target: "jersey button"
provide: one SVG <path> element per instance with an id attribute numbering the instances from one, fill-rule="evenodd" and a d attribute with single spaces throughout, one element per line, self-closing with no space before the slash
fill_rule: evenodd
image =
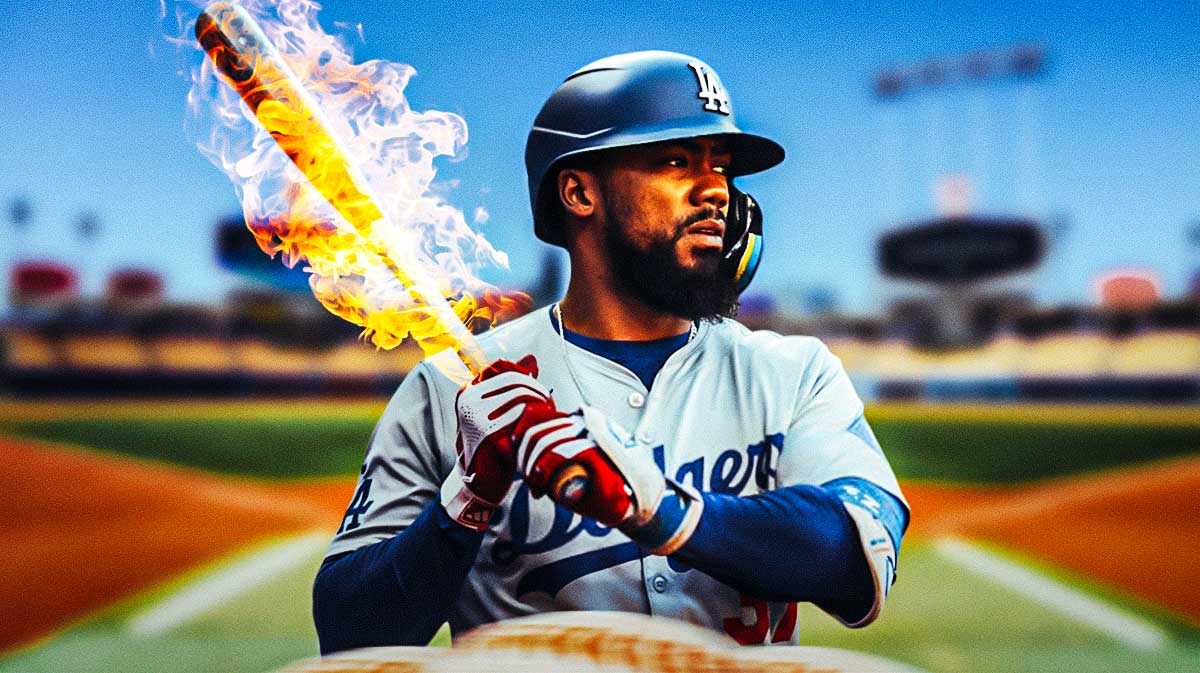
<path id="1" fill-rule="evenodd" d="M 640 408 L 644 406 L 645 402 L 645 397 L 642 393 L 634 391 L 630 393 L 627 398 L 628 405 L 634 408 Z"/>
<path id="2" fill-rule="evenodd" d="M 665 592 L 667 587 L 667 579 L 661 575 L 655 575 L 651 581 L 651 585 L 654 591 L 661 594 Z"/>

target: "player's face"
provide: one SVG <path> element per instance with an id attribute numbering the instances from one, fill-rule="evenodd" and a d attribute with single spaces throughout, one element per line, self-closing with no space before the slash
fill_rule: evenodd
<path id="1" fill-rule="evenodd" d="M 605 203 L 608 216 L 616 215 L 626 239 L 643 250 L 663 241 L 672 241 L 678 265 L 687 270 L 714 270 L 721 255 L 729 197 L 727 171 L 732 157 L 720 138 L 698 138 L 617 150 L 606 177 Z"/>
<path id="2" fill-rule="evenodd" d="M 701 138 L 616 150 L 607 162 L 602 179 L 602 203 L 605 249 L 616 288 L 658 310 L 688 319 L 713 318 L 736 313 L 737 295 L 734 282 L 719 270 L 729 197 L 727 172 L 731 155 L 719 139 Z"/>

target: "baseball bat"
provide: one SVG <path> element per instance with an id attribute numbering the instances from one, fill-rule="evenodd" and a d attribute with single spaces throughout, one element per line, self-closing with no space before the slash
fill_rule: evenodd
<path id="1" fill-rule="evenodd" d="M 422 322 L 422 333 L 413 337 L 432 346 L 444 346 L 452 349 L 474 377 L 488 365 L 487 356 L 418 262 L 411 257 L 411 251 L 390 251 L 371 234 L 376 224 L 387 219 L 362 172 L 353 163 L 322 116 L 318 106 L 250 14 L 238 5 L 221 2 L 205 8 L 195 24 L 196 38 L 225 81 L 232 86 L 262 126 L 323 197 L 359 233 L 367 249 L 377 256 L 408 292 L 413 301 L 430 312 L 429 320 Z M 561 502 L 574 502 L 585 495 L 591 478 L 579 465 L 569 464 L 553 480 L 552 491 Z"/>

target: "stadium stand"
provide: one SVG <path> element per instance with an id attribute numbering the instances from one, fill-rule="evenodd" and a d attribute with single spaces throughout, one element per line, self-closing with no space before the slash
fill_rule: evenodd
<path id="1" fill-rule="evenodd" d="M 990 378 L 1005 378 L 1017 376 L 1025 356 L 1027 345 L 1014 334 L 1005 332 L 1000 334 L 981 346 L 970 349 L 957 349 L 945 351 L 932 358 L 924 375 L 936 378 L 967 380 Z"/>
<path id="2" fill-rule="evenodd" d="M 126 371 L 141 371 L 149 368 L 148 354 L 143 345 L 127 334 L 113 333 L 91 333 L 66 336 L 63 340 L 61 346 L 67 365 L 75 369 L 119 372 Z"/>
<path id="3" fill-rule="evenodd" d="M 383 352 L 377 352 L 368 344 L 358 341 L 346 342 L 336 345 L 320 356 L 318 367 L 323 373 L 334 376 L 341 375 L 355 377 L 369 377 L 377 374 L 384 367 L 385 362 L 393 359 L 385 356 Z"/>
<path id="4" fill-rule="evenodd" d="M 238 364 L 238 368 L 252 375 L 263 375 L 268 376 L 279 375 L 299 377 L 316 375 L 317 354 L 311 350 L 279 346 L 261 339 L 249 337 L 236 340 L 231 344 L 234 358 Z"/>
<path id="5" fill-rule="evenodd" d="M 197 372 L 218 372 L 227 371 L 233 368 L 233 355 L 226 343 L 217 339 L 195 336 L 180 335 L 163 337 L 150 344 L 153 359 L 156 367 L 168 372 L 192 373 Z"/>
<path id="6" fill-rule="evenodd" d="M 6 367 L 22 371 L 45 371 L 61 365 L 61 355 L 50 340 L 31 328 L 18 326 L 14 326 L 4 332 L 4 353 Z"/>
<path id="7" fill-rule="evenodd" d="M 1200 371 L 1200 304 L 1179 303 L 1153 307 L 1141 320 L 1126 317 L 1123 323 L 1133 323 L 1129 326 L 1119 323 L 1118 332 L 1114 336 L 1110 367 L 1111 373 L 1117 376 L 1137 377 L 1141 376 L 1162 377 L 1197 376 Z"/>
<path id="8" fill-rule="evenodd" d="M 384 351 L 360 340 L 338 344 L 320 357 L 318 368 L 325 375 L 336 376 L 369 377 L 383 375 L 397 375 L 402 376 L 412 369 L 424 357 L 419 348 L 406 343 L 390 351 Z"/>
<path id="9" fill-rule="evenodd" d="M 167 374 L 174 373 L 183 375 L 224 372 L 234 369 L 234 358 L 225 334 L 226 329 L 221 316 L 217 310 L 199 306 L 174 306 L 162 308 L 157 308 L 144 314 L 138 322 L 138 335 L 145 344 L 153 367 Z"/>
<path id="10" fill-rule="evenodd" d="M 963 400 L 1128 401 L 1200 402 L 1200 301 L 1192 300 L 1174 303 L 1161 303 L 1141 310 L 1113 310 L 1069 306 L 1002 316 L 986 329 L 989 339 L 972 347 L 938 348 L 929 346 L 918 323 L 909 320 L 875 323 L 834 318 L 806 326 L 805 331 L 823 338 L 859 386 L 883 399 Z"/>
<path id="11" fill-rule="evenodd" d="M 1018 375 L 1025 378 L 1080 378 L 1107 374 L 1112 345 L 1103 318 L 1097 311 L 1074 307 L 1067 307 L 1021 317 L 1017 321 L 1016 328 L 1024 343 L 1024 355 L 1018 369 Z"/>
<path id="12" fill-rule="evenodd" d="M 65 369 L 92 372 L 110 372 L 117 373 L 146 370 L 151 365 L 144 345 L 136 336 L 130 316 L 112 311 L 104 304 L 73 303 L 69 308 L 45 323 L 43 333 L 54 342 L 62 357 L 62 364 Z"/>
<path id="13" fill-rule="evenodd" d="M 847 371 L 870 371 L 873 367 L 873 359 L 877 354 L 877 346 L 882 336 L 882 325 L 877 321 L 866 319 L 834 319 L 825 322 L 821 335 L 826 345 L 840 360 Z M 799 332 L 804 333 L 810 331 L 800 326 Z"/>
<path id="14" fill-rule="evenodd" d="M 4 325 L 0 341 L 0 389 L 19 395 L 388 395 L 424 354 L 410 342 L 390 351 L 378 350 L 360 337 L 359 329 L 333 316 L 304 296 L 293 301 L 247 294 L 224 306 L 84 304 L 76 301 L 50 315 Z M 1108 309 L 1068 306 L 1021 313 L 999 312 L 978 330 L 981 339 L 968 346 L 952 347 L 929 340 L 928 324 L 906 317 L 860 318 L 830 315 L 797 323 L 774 315 L 758 316 L 768 330 L 821 336 L 867 398 L 948 401 L 991 400 L 1200 402 L 1200 298 L 1136 309 Z"/>

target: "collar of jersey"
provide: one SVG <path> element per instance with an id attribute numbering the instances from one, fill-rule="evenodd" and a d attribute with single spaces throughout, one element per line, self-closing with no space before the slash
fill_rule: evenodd
<path id="1" fill-rule="evenodd" d="M 590 352 L 607 357 L 611 354 L 645 354 L 660 350 L 677 350 L 687 343 L 690 330 L 677 335 L 651 340 L 610 340 L 591 337 L 575 332 L 564 326 L 563 333 L 566 340 L 570 343 Z M 549 316 L 553 329 L 558 330 L 559 326 L 553 311 L 549 311 Z"/>
<path id="2" fill-rule="evenodd" d="M 568 346 L 580 350 L 594 363 L 605 365 L 602 369 L 614 368 L 626 374 L 640 386 L 644 387 L 639 378 L 626 367 L 610 358 L 603 352 L 598 352 L 590 347 L 596 344 L 610 344 L 626 345 L 633 344 L 635 349 L 650 343 L 649 348 L 662 347 L 663 342 L 680 340 L 680 345 L 675 346 L 673 352 L 668 356 L 656 375 L 655 379 L 668 369 L 674 369 L 679 357 L 697 347 L 706 336 L 710 325 L 700 320 L 697 325 L 697 334 L 689 343 L 686 332 L 680 335 L 646 341 L 632 341 L 596 339 L 579 334 L 565 328 L 564 333 Z M 549 327 L 554 339 L 560 340 L 558 324 L 551 306 L 546 311 Z"/>

